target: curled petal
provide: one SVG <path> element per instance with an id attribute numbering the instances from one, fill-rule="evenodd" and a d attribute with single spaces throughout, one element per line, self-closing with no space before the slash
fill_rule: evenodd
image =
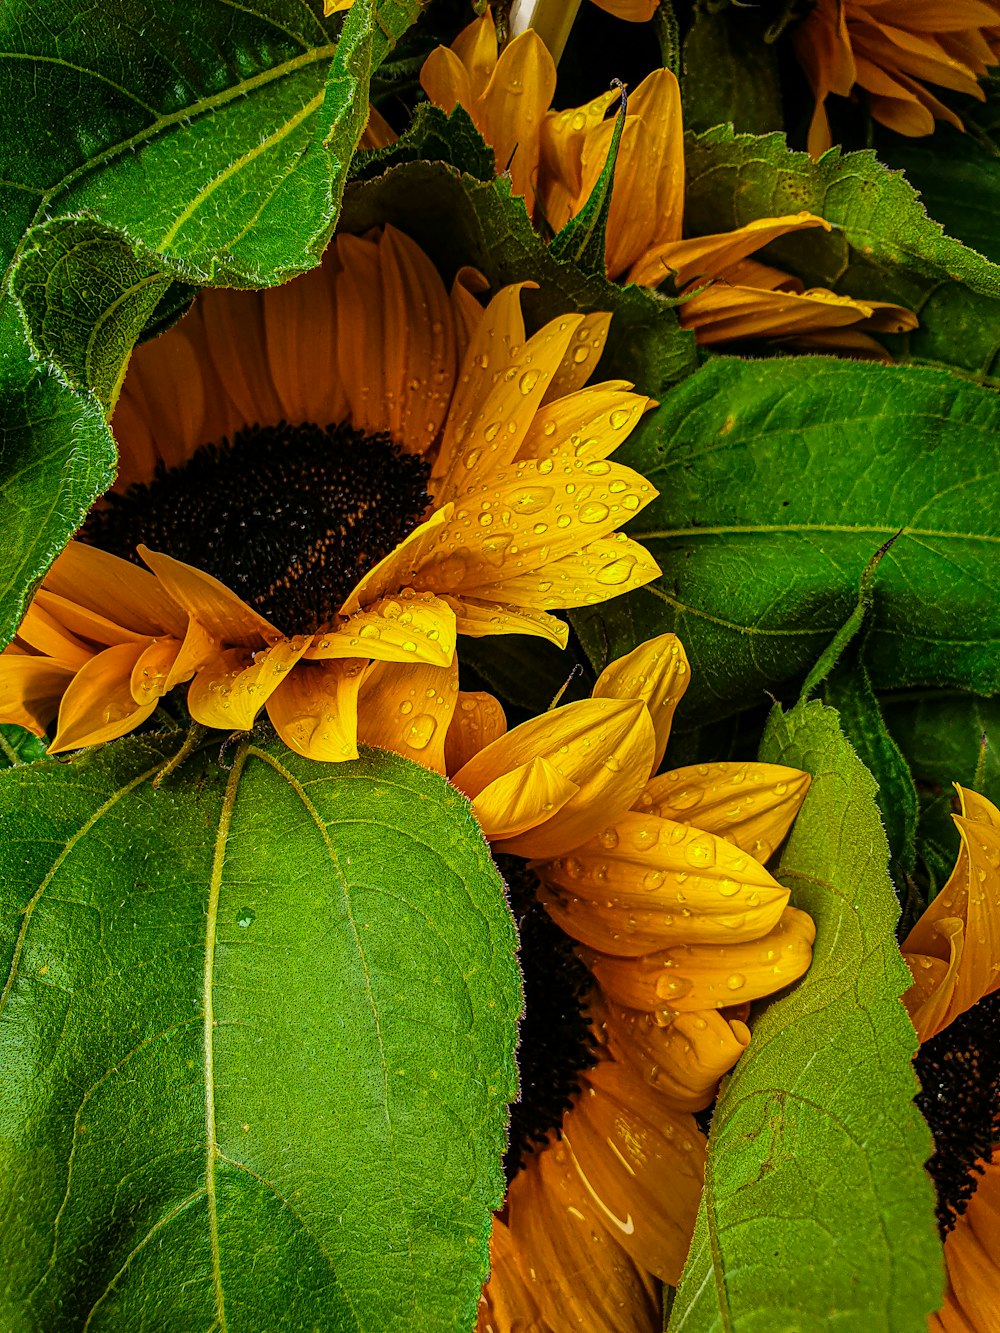
<path id="1" fill-rule="evenodd" d="M 457 703 L 458 687 L 458 664 L 455 658 L 448 666 L 374 662 L 363 679 L 358 702 L 359 715 L 358 738 L 361 743 L 394 751 L 425 767 L 441 773 L 445 772 L 445 742 Z"/>
<path id="2" fill-rule="evenodd" d="M 698 829 L 629 812 L 595 837 L 564 855 L 537 868 L 546 889 L 542 897 L 551 915 L 572 937 L 607 954 L 634 957 L 679 944 L 733 943 L 758 939 L 776 927 L 790 895 L 756 860 L 724 840 Z"/>
<path id="3" fill-rule="evenodd" d="M 145 704 L 138 704 L 132 695 L 131 681 L 134 668 L 151 642 L 147 639 L 112 646 L 97 654 L 76 673 L 64 692 L 60 706 L 57 731 L 48 753 L 55 753 L 105 742 L 123 736 L 147 719 L 157 707 L 157 698 Z"/>
<path id="4" fill-rule="evenodd" d="M 537 755 L 534 759 L 500 776 L 484 788 L 473 800 L 473 809 L 485 835 L 494 840 L 510 838 L 535 828 L 564 807 L 580 790 L 576 783 L 562 776 L 548 760 Z"/>
<path id="5" fill-rule="evenodd" d="M 773 993 L 803 976 L 811 961 L 815 927 L 810 917 L 796 908 L 786 907 L 777 926 L 761 939 L 727 945 L 680 945 L 638 958 L 612 958 L 587 949 L 580 952 L 609 998 L 627 1007 L 651 1012 L 670 1011 L 686 1012 L 725 1007 Z"/>
<path id="6" fill-rule="evenodd" d="M 650 714 L 656 736 L 656 748 L 652 770 L 659 768 L 666 748 L 674 713 L 689 684 L 690 678 L 689 664 L 682 645 L 676 635 L 666 634 L 646 641 L 629 654 L 611 663 L 600 675 L 593 690 L 593 697 L 638 698 L 645 702 Z"/>
<path id="7" fill-rule="evenodd" d="M 809 774 L 783 766 L 755 762 L 741 763 L 724 762 L 674 769 L 649 781 L 636 804 L 636 810 L 710 832 L 742 848 L 763 865 L 786 836 L 804 800 L 811 780 Z"/>
<path id="8" fill-rule="evenodd" d="M 563 778 L 575 784 L 580 790 L 543 824 L 503 844 L 502 850 L 516 852 L 523 856 L 556 856 L 586 840 L 599 818 L 628 808 L 637 794 L 650 765 L 655 743 L 652 725 L 644 704 L 637 700 L 590 699 L 570 704 L 528 721 L 491 744 L 454 775 L 453 783 L 473 799 L 496 779 L 543 756 Z"/>
<path id="9" fill-rule="evenodd" d="M 314 760 L 340 762 L 357 758 L 358 693 L 365 668 L 364 661 L 345 659 L 319 662 L 301 661 L 284 678 L 266 701 L 268 716 L 284 742 L 296 752 Z"/>
<path id="10" fill-rule="evenodd" d="M 446 772 L 455 773 L 488 745 L 506 733 L 507 727 L 504 711 L 498 700 L 489 693 L 460 691 L 458 697 L 458 703 L 448 731 L 445 749 Z"/>
<path id="11" fill-rule="evenodd" d="M 307 654 L 310 660 L 325 660 L 351 657 L 442 668 L 449 666 L 455 656 L 456 622 L 454 613 L 445 601 L 427 593 L 417 596 L 407 589 L 407 594 L 380 599 L 354 615 L 335 630 L 315 634 Z"/>
<path id="12" fill-rule="evenodd" d="M 203 626 L 218 643 L 254 649 L 278 641 L 283 637 L 279 630 L 211 575 L 165 554 L 140 546 L 137 551 L 156 576 L 156 579 L 174 601 Z"/>
<path id="13" fill-rule="evenodd" d="M 302 656 L 310 641 L 308 636 L 290 640 L 283 640 L 265 650 L 254 653 L 239 649 L 224 650 L 198 671 L 188 690 L 187 703 L 193 720 L 208 727 L 231 730 L 249 730 L 254 724 L 257 714 Z"/>
<path id="14" fill-rule="evenodd" d="M 78 541 L 71 541 L 55 561 L 45 578 L 45 590 L 102 618 L 114 607 L 115 623 L 140 635 L 156 636 L 166 632 L 182 638 L 187 619 L 180 604 L 172 599 L 168 591 L 152 574 L 130 562 Z"/>

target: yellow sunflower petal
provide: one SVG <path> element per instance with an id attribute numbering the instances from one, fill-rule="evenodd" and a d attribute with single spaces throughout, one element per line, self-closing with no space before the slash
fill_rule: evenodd
<path id="1" fill-rule="evenodd" d="M 40 589 L 29 607 L 17 631 L 18 640 L 38 653 L 56 661 L 64 666 L 78 669 L 94 656 L 94 650 L 82 641 L 50 612 L 46 602 L 57 601 Z M 139 637 L 126 631 L 119 637 L 109 642 L 126 642 Z"/>
<path id="2" fill-rule="evenodd" d="M 497 778 L 543 756 L 562 777 L 578 786 L 579 792 L 539 827 L 503 842 L 500 849 L 524 856 L 557 856 L 589 838 L 597 819 L 612 817 L 630 807 L 648 772 L 656 740 L 647 709 L 640 701 L 582 700 L 532 719 L 495 741 L 461 769 L 453 778 L 454 784 L 474 799 Z"/>
<path id="3" fill-rule="evenodd" d="M 675 1109 L 692 1112 L 707 1108 L 715 1098 L 721 1078 L 731 1070 L 751 1042 L 751 1032 L 744 1022 L 727 1019 L 716 1010 L 678 1014 L 669 1024 L 661 1025 L 652 1014 L 605 1001 L 599 1014 L 613 1049 L 635 1069 L 646 1071 L 647 1079 L 661 1096 Z"/>
<path id="4" fill-rule="evenodd" d="M 36 595 L 34 607 L 37 612 L 50 612 L 50 618 L 72 634 L 105 646 L 136 641 L 149 637 L 127 628 L 104 616 L 67 598 L 49 592 L 43 587 Z M 31 628 L 26 621 L 19 632 L 20 636 L 32 642 L 25 630 Z M 53 656 L 59 656 L 58 652 L 49 652 Z"/>
<path id="5" fill-rule="evenodd" d="M 671 1110 L 659 1096 L 631 1067 L 605 1060 L 581 1076 L 582 1093 L 563 1123 L 563 1142 L 552 1149 L 556 1163 L 565 1154 L 568 1169 L 575 1169 L 597 1208 L 601 1222 L 640 1267 L 673 1285 L 678 1282 L 690 1243 L 701 1195 L 706 1142 L 691 1116 Z"/>
<path id="6" fill-rule="evenodd" d="M 182 646 L 180 641 L 173 639 L 160 639 L 148 644 L 133 666 L 130 678 L 130 692 L 134 701 L 141 706 L 157 702 L 180 679 L 171 679 L 176 661 Z"/>
<path id="7" fill-rule="evenodd" d="M 645 549 L 620 531 L 587 543 L 577 552 L 563 555 L 537 567 L 532 573 L 474 587 L 472 591 L 474 596 L 538 610 L 567 608 L 595 604 L 645 585 L 658 576 L 660 568 Z"/>
<path id="8" fill-rule="evenodd" d="M 496 67 L 498 58 L 498 43 L 492 15 L 487 11 L 463 29 L 452 44 L 454 54 L 469 74 L 469 88 L 472 99 L 477 99 L 481 97 Z"/>
<path id="9" fill-rule="evenodd" d="M 700 344 L 711 345 L 746 338 L 810 335 L 818 346 L 817 335 L 828 329 L 838 331 L 845 325 L 863 323 L 868 327 L 896 333 L 917 327 L 916 317 L 901 307 L 881 303 L 881 307 L 820 289 L 801 292 L 763 290 L 718 283 L 699 292 L 683 305 L 680 312 L 682 325 L 695 330 Z"/>
<path id="10" fill-rule="evenodd" d="M 928 1039 L 1000 985 L 1000 811 L 979 794 L 958 787 L 963 813 L 953 817 L 960 834 L 960 850 L 950 878 L 905 939 L 901 949 L 917 980 L 903 998 L 922 1040 Z M 930 991 L 923 958 L 944 962 L 948 968 L 943 976 L 934 968 L 938 982 Z"/>
<path id="11" fill-rule="evenodd" d="M 530 1157 L 509 1188 L 507 1206 L 512 1245 L 524 1284 L 545 1318 L 545 1330 L 579 1329 L 592 1333 L 645 1333 L 658 1327 L 661 1317 L 660 1296 L 652 1278 L 640 1269 L 614 1238 L 619 1230 L 609 1221 L 606 1228 L 598 1201 L 593 1198 L 565 1154 L 557 1161 L 558 1142 L 552 1142 Z"/>
<path id="12" fill-rule="evenodd" d="M 187 698 L 188 708 L 194 721 L 209 727 L 231 730 L 250 730 L 261 708 L 302 656 L 310 641 L 309 637 L 302 636 L 292 640 L 283 640 L 264 650 L 252 653 L 244 649 L 226 649 L 199 670 L 189 688 Z"/>
<path id="13" fill-rule="evenodd" d="M 946 1238 L 944 1254 L 948 1278 L 948 1287 L 941 1312 L 931 1316 L 928 1325 L 929 1333 L 988 1333 L 996 1327 L 997 1293 L 1000 1288 L 1000 1148 L 994 1148 L 990 1161 L 980 1164 L 984 1169 L 966 1209 L 956 1220 L 954 1228 Z"/>
<path id="14" fill-rule="evenodd" d="M 561 648 L 565 648 L 568 640 L 568 626 L 562 621 L 546 613 L 501 602 L 479 602 L 472 598 L 445 597 L 455 611 L 458 633 L 471 637 L 484 637 L 506 633 L 518 633 L 546 639 Z"/>
<path id="15" fill-rule="evenodd" d="M 726 839 L 764 864 L 784 840 L 805 798 L 811 780 L 809 774 L 783 766 L 753 762 L 742 763 L 722 762 L 674 769 L 650 780 L 635 805 L 638 811 L 691 826 Z"/>
<path id="16" fill-rule="evenodd" d="M 772 241 L 784 235 L 806 229 L 820 228 L 830 231 L 832 225 L 816 215 L 804 211 L 797 214 L 758 219 L 732 231 L 675 241 L 647 254 L 630 275 L 630 280 L 643 285 L 657 286 L 671 271 L 675 274 L 677 285 L 683 287 L 692 282 L 728 276 L 730 268 Z"/>
<path id="17" fill-rule="evenodd" d="M 480 1296 L 476 1333 L 509 1333 L 518 1329 L 542 1331 L 545 1327 L 539 1308 L 517 1265 L 515 1246 L 508 1227 L 498 1216 L 494 1216 L 490 1244 L 490 1277 Z"/>
<path id="18" fill-rule="evenodd" d="M 506 733 L 507 725 L 504 711 L 499 701 L 490 693 L 459 691 L 457 706 L 448 731 L 445 750 L 446 772 L 455 773 L 488 745 Z"/>
<path id="19" fill-rule="evenodd" d="M 364 677 L 359 694 L 358 738 L 361 743 L 394 751 L 423 766 L 441 773 L 445 772 L 445 742 L 457 703 L 458 687 L 458 663 L 454 658 L 449 666 L 438 666 L 408 663 L 402 666 L 389 662 L 375 662 Z"/>
<path id="20" fill-rule="evenodd" d="M 623 443 L 653 402 L 644 396 L 629 392 L 632 386 L 628 381 L 610 381 L 578 390 L 556 400 L 545 403 L 534 419 L 522 443 L 516 461 L 550 458 L 567 454 L 586 460 L 605 458 Z"/>
<path id="21" fill-rule="evenodd" d="M 266 700 L 267 713 L 282 740 L 295 752 L 317 761 L 341 762 L 357 758 L 358 693 L 365 668 L 363 661 L 348 659 L 320 662 L 299 661 Z"/>
<path id="22" fill-rule="evenodd" d="M 605 953 L 632 957 L 681 944 L 733 943 L 758 939 L 776 926 L 790 896 L 753 857 L 712 834 L 656 818 L 629 812 L 568 854 L 545 864 L 538 872 L 547 887 L 541 895 L 551 916 L 574 938 Z"/>
<path id="23" fill-rule="evenodd" d="M 486 786 L 473 800 L 473 809 L 485 835 L 492 839 L 509 838 L 535 828 L 564 807 L 579 791 L 578 784 L 566 778 L 542 755 L 531 760 L 500 776 Z"/>
<path id="24" fill-rule="evenodd" d="M 450 296 L 456 331 L 456 347 L 458 364 L 463 364 L 469 346 L 473 340 L 484 315 L 484 310 L 474 294 L 488 290 L 488 283 L 481 273 L 469 266 L 464 266 L 456 275 L 452 285 Z"/>
<path id="25" fill-rule="evenodd" d="M 138 348 L 132 355 L 118 404 L 123 406 L 120 422 L 117 406 L 114 421 L 122 430 L 121 443 L 127 451 L 136 435 L 135 418 L 140 418 L 147 430 L 139 430 L 139 446 L 144 451 L 146 431 L 154 446 L 153 467 L 146 459 L 136 480 L 147 481 L 152 477 L 156 460 L 161 460 L 169 467 L 179 466 L 192 456 L 199 444 L 205 443 L 206 390 L 204 369 L 192 344 L 182 328 L 176 328 L 157 339 L 155 348 Z M 130 471 L 138 460 L 127 459 L 125 471 Z"/>
<path id="26" fill-rule="evenodd" d="M 178 603 L 174 602 L 154 576 L 135 564 L 78 541 L 71 541 L 58 557 L 45 577 L 45 590 L 103 618 L 113 608 L 115 621 L 125 629 L 144 635 L 156 636 L 166 632 L 182 637 L 185 629 L 186 616 Z"/>
<path id="27" fill-rule="evenodd" d="M 638 958 L 614 958 L 585 949 L 580 953 L 609 998 L 627 1007 L 655 1012 L 665 1010 L 684 1012 L 725 1007 L 773 993 L 803 976 L 811 961 L 815 927 L 809 915 L 794 908 L 786 907 L 777 925 L 767 935 L 755 940 L 725 945 L 680 945 Z"/>
<path id="28" fill-rule="evenodd" d="M 598 7 L 610 13 L 616 17 L 627 21 L 642 22 L 650 20 L 656 12 L 658 0 L 593 0 Z"/>
<path id="29" fill-rule="evenodd" d="M 656 736 L 656 747 L 652 769 L 656 771 L 662 761 L 669 736 L 674 713 L 690 682 L 689 664 L 682 645 L 675 634 L 666 634 L 646 641 L 627 655 L 614 661 L 602 672 L 593 689 L 593 697 L 634 698 L 643 699 L 650 713 Z"/>
<path id="30" fill-rule="evenodd" d="M 541 171 L 546 217 L 554 232 L 558 232 L 585 200 L 580 198 L 583 190 L 583 150 L 588 134 L 603 122 L 608 111 L 620 97 L 619 91 L 613 88 L 584 105 L 546 113 L 540 135 Z M 554 198 L 552 187 L 557 184 L 561 188 Z"/>
<path id="31" fill-rule="evenodd" d="M 611 313 L 597 311 L 585 314 L 551 379 L 542 401 L 543 405 L 552 404 L 557 400 L 581 390 L 595 370 L 604 349 L 611 322 Z"/>
<path id="32" fill-rule="evenodd" d="M 306 655 L 312 660 L 357 657 L 415 665 L 422 664 L 440 668 L 449 666 L 454 656 L 456 640 L 455 614 L 447 602 L 428 593 L 417 595 L 405 589 L 399 596 L 382 598 L 354 615 L 335 630 L 316 634 Z"/>
<path id="33" fill-rule="evenodd" d="M 226 394 L 237 409 L 244 423 L 279 422 L 283 416 L 281 404 L 272 380 L 264 319 L 265 293 L 208 288 L 199 297 L 200 313 L 205 325 L 213 365 Z"/>
<path id="34" fill-rule="evenodd" d="M 64 692 L 60 706 L 57 731 L 48 753 L 55 753 L 101 743 L 123 736 L 147 719 L 157 707 L 157 699 L 140 706 L 131 695 L 131 680 L 133 669 L 149 644 L 149 640 L 113 645 L 95 656 L 76 673 Z"/>
<path id="35" fill-rule="evenodd" d="M 498 172 L 510 171 L 512 192 L 525 197 L 529 215 L 534 212 L 535 192 L 540 150 L 539 141 L 542 122 L 555 91 L 556 71 L 552 56 L 536 31 L 528 29 L 507 43 L 479 100 L 479 110 L 476 119 L 493 149 Z"/>
<path id="36" fill-rule="evenodd" d="M 41 736 L 58 711 L 60 701 L 77 668 L 63 665 L 46 657 L 14 653 L 8 650 L 0 654 L 0 722 L 9 723 L 26 728 L 37 736 Z"/>
<path id="37" fill-rule="evenodd" d="M 263 308 L 267 353 L 283 416 L 291 423 L 313 422 L 322 427 L 345 419 L 348 411 L 347 395 L 339 373 L 336 351 L 336 321 L 332 280 L 324 283 L 322 278 L 333 275 L 334 264 L 327 258 L 322 273 L 308 273 L 266 293 Z M 330 255 L 335 259 L 337 247 L 331 247 Z"/>
<path id="38" fill-rule="evenodd" d="M 251 648 L 258 648 L 283 638 L 282 633 L 211 575 L 165 554 L 140 545 L 139 553 L 171 598 L 195 619 L 221 644 Z"/>

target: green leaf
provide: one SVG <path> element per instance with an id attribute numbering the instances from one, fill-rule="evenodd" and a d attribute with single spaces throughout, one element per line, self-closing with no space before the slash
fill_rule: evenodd
<path id="1" fill-rule="evenodd" d="M 783 238 L 761 252 L 765 259 L 800 277 L 808 286 L 822 286 L 857 297 L 894 301 L 916 312 L 921 324 L 914 332 L 885 340 L 898 358 L 937 363 L 958 368 L 985 382 L 1000 383 L 1000 268 L 945 235 L 938 223 L 929 218 L 907 179 L 881 165 L 870 151 L 843 155 L 834 149 L 816 163 L 806 154 L 789 151 L 782 135 L 736 135 L 726 126 L 686 139 L 685 235 L 710 234 L 738 227 L 753 219 L 808 210 L 835 224 L 830 234 L 815 229 Z"/>
<path id="2" fill-rule="evenodd" d="M 574 612 L 571 618 L 595 664 L 620 655 L 654 634 L 673 629 L 682 638 L 692 663 L 692 682 L 681 708 L 685 726 L 717 719 L 801 679 L 857 606 L 859 580 L 870 559 L 891 536 L 902 530 L 876 570 L 866 661 L 875 689 L 947 684 L 988 694 L 1000 689 L 1000 606 L 995 595 L 998 517 L 994 499 L 999 465 L 1000 397 L 956 377 L 929 369 L 894 368 L 830 358 L 802 357 L 754 362 L 715 358 L 678 386 L 615 455 L 651 479 L 661 495 L 632 526 L 629 534 L 647 546 L 664 571 L 657 581 L 604 606 Z"/>
<path id="3" fill-rule="evenodd" d="M 107 413 L 111 411 L 131 349 L 172 283 L 160 260 L 150 254 L 137 255 L 125 237 L 89 219 L 63 217 L 31 231 L 31 248 L 24 251 L 11 279 L 11 289 L 19 305 L 35 355 L 54 364 L 72 388 L 95 395 Z"/>
<path id="4" fill-rule="evenodd" d="M 694 337 L 680 329 L 673 303 L 644 288 L 617 286 L 599 275 L 586 275 L 573 265 L 559 262 L 533 231 L 522 198 L 511 195 L 509 180 L 480 181 L 442 162 L 416 161 L 395 166 L 374 180 L 350 184 L 345 195 L 340 229 L 357 233 L 387 222 L 399 226 L 419 242 L 449 280 L 461 265 L 471 264 L 485 274 L 492 288 L 527 279 L 539 283 L 538 290 L 525 292 L 523 304 L 529 319 L 535 326 L 566 312 L 602 310 L 613 311 L 612 329 L 596 378 L 623 377 L 654 397 L 695 368 L 696 357 Z"/>
<path id="5" fill-rule="evenodd" d="M 755 1018 L 751 1046 L 723 1087 L 712 1122 L 704 1193 L 691 1250 L 670 1318 L 670 1333 L 729 1330 L 801 1333 L 830 1329 L 918 1330 L 941 1301 L 943 1277 L 931 1182 L 922 1168 L 933 1147 L 929 1130 L 911 1101 L 918 1087 L 910 1062 L 917 1040 L 898 998 L 911 981 L 893 935 L 899 909 L 886 873 L 887 848 L 874 800 L 874 783 L 841 734 L 834 712 L 813 701 L 784 716 L 775 709 L 764 739 L 760 758 L 805 769 L 813 775 L 812 785 L 780 861 L 777 878 L 791 890 L 793 904 L 811 914 L 818 928 L 814 959 L 807 977 Z"/>
<path id="6" fill-rule="evenodd" d="M 564 225 L 550 242 L 550 252 L 558 261 L 575 263 L 585 273 L 604 276 L 606 269 L 606 237 L 607 221 L 610 210 L 616 163 L 627 111 L 627 96 L 624 86 L 619 83 L 621 98 L 605 163 L 583 208 Z"/>
<path id="7" fill-rule="evenodd" d="M 62 765 L 49 761 L 0 773 L 0 804 L 7 833 L 0 851 L 6 984 L 0 999 L 4 1080 L 0 1218 L 17 1256 L 0 1277 L 0 1325 L 24 1333 L 104 1329 L 186 1333 L 192 1330 L 451 1330 L 471 1326 L 487 1264 L 490 1211 L 502 1199 L 506 1104 L 515 1092 L 514 1043 L 521 1002 L 514 927 L 498 875 L 466 801 L 439 777 L 384 751 L 368 751 L 355 763 L 325 766 L 295 757 L 274 741 L 205 751 L 156 783 L 177 736 L 123 740 Z"/>
<path id="8" fill-rule="evenodd" d="M 692 132 L 703 131 L 725 123 L 733 124 L 738 132 L 763 133 L 782 128 L 781 98 L 775 46 L 763 39 L 769 14 L 754 9 L 713 12 L 698 8 L 684 42 L 683 106 L 685 127 Z"/>
<path id="9" fill-rule="evenodd" d="M 17 764 L 30 763 L 45 756 L 46 743 L 19 726 L 11 724 L 0 724 L 0 769 Z"/>
<path id="10" fill-rule="evenodd" d="M 379 176 L 392 167 L 412 161 L 429 160 L 444 162 L 460 171 L 483 181 L 491 181 L 496 173 L 494 153 L 476 128 L 465 108 L 459 102 L 449 114 L 429 101 L 417 106 L 412 121 L 403 134 L 392 144 L 380 149 L 362 151 L 356 154 L 351 166 L 351 180 L 367 180 Z"/>

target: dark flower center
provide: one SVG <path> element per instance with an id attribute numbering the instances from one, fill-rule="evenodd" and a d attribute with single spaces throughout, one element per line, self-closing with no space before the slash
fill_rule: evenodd
<path id="1" fill-rule="evenodd" d="M 993 992 L 947 1026 L 940 1034 L 922 1044 L 914 1064 L 923 1089 L 915 1100 L 935 1136 L 935 1151 L 927 1166 L 937 1192 L 937 1218 L 942 1239 L 954 1227 L 958 1217 L 966 1211 L 1000 1131 L 1000 992 Z"/>
<path id="2" fill-rule="evenodd" d="M 592 983 L 589 971 L 574 953 L 573 942 L 554 922 L 537 899 L 537 878 L 518 857 L 497 855 L 497 864 L 508 885 L 511 907 L 518 926 L 525 1006 L 521 1021 L 518 1060 L 520 1080 L 519 1100 L 512 1105 L 509 1144 L 503 1167 L 509 1185 L 534 1145 L 542 1146 L 552 1131 L 559 1129 L 564 1114 L 579 1091 L 579 1074 L 595 1064 L 595 1046 L 584 1004 Z"/>
<path id="3" fill-rule="evenodd" d="M 107 505 L 90 516 L 81 535 L 84 541 L 139 564 L 136 547 L 141 543 L 213 575 L 286 634 L 309 633 L 329 624 L 360 577 L 387 555 L 420 523 L 430 499 L 426 490 L 430 464 L 417 455 L 405 454 L 385 436 L 367 437 L 345 425 L 282 424 L 242 429 L 231 442 L 204 446 L 179 468 L 160 468 L 152 481 L 109 496 Z"/>

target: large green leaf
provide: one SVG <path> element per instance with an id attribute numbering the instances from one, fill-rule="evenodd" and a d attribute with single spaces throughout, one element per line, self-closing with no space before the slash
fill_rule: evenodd
<path id="1" fill-rule="evenodd" d="M 734 135 L 730 127 L 720 127 L 686 140 L 687 184 L 684 225 L 694 235 L 725 231 L 754 219 L 809 210 L 835 224 L 831 234 L 812 229 L 774 242 L 765 254 L 812 286 L 825 286 L 850 295 L 898 302 L 917 313 L 921 324 L 915 332 L 889 340 L 900 358 L 940 363 L 961 369 L 982 381 L 1000 383 L 1000 268 L 947 236 L 927 214 L 905 177 L 882 166 L 870 151 L 843 155 L 836 149 L 815 163 L 807 154 L 788 151 L 783 135 Z"/>
<path id="2" fill-rule="evenodd" d="M 466 801 L 440 778 L 383 751 L 337 767 L 296 758 L 274 741 L 206 751 L 157 781 L 170 750 L 164 738 L 125 740 L 65 764 L 47 761 L 0 772 L 3 951 L 0 1221 L 7 1256 L 0 1279 L 0 1326 L 19 1332 L 246 1330 L 451 1330 L 471 1327 L 486 1267 L 490 1212 L 502 1199 L 506 1105 L 515 1090 L 514 1042 L 521 1001 L 513 925 L 500 880 Z"/>
<path id="3" fill-rule="evenodd" d="M 719 357 L 677 386 L 616 455 L 651 479 L 661 493 L 629 531 L 650 549 L 664 571 L 658 581 L 604 606 L 573 613 L 574 622 L 595 662 L 616 657 L 657 632 L 677 631 L 692 662 L 692 684 L 681 708 L 687 725 L 722 716 L 802 677 L 855 609 L 862 572 L 883 543 L 902 530 L 876 570 L 866 657 L 873 684 L 879 689 L 918 685 L 954 685 L 990 695 L 1000 689 L 1000 605 L 996 596 L 996 552 L 1000 529 L 994 499 L 1000 462 L 1000 397 L 941 371 L 802 357 L 755 362 Z"/>
<path id="4" fill-rule="evenodd" d="M 835 713 L 816 702 L 771 717 L 760 758 L 808 770 L 814 779 L 776 873 L 791 892 L 793 904 L 811 914 L 818 928 L 813 963 L 807 976 L 754 1020 L 751 1046 L 723 1087 L 712 1122 L 705 1187 L 692 1246 L 671 1316 L 670 1333 L 738 1330 L 742 1333 L 824 1333 L 831 1330 L 918 1331 L 941 1300 L 943 1278 L 931 1183 L 922 1168 L 932 1149 L 930 1133 L 911 1101 L 918 1086 L 910 1063 L 917 1040 L 898 998 L 911 979 L 894 940 L 898 906 L 886 872 L 887 848 L 874 800 L 874 783 L 841 734 Z"/>
<path id="5" fill-rule="evenodd" d="M 311 5 L 270 0 L 234 5 L 224 0 L 187 0 L 158 8 L 139 0 L 109 0 L 99 15 L 84 16 L 71 0 L 13 0 L 0 8 L 0 155 L 5 163 L 0 198 L 0 475 L 0 644 L 8 640 L 36 583 L 113 477 L 114 447 L 101 418 L 131 344 L 146 318 L 141 302 L 169 285 L 157 272 L 156 255 L 163 255 L 163 274 L 185 281 L 257 286 L 277 282 L 316 264 L 334 225 L 350 159 L 367 116 L 367 82 L 372 71 L 419 11 L 419 0 L 358 0 L 334 42 L 341 20 L 321 21 Z M 6 292 L 11 266 L 28 249 L 19 287 L 32 332 L 27 340 Z M 70 394 L 31 359 L 33 351 L 54 361 L 71 381 L 98 396 Z M 94 220 L 43 224 L 55 214 L 73 212 Z M 79 234 L 94 225 L 86 255 Z"/>
<path id="6" fill-rule="evenodd" d="M 685 126 L 691 131 L 702 131 L 730 122 L 738 132 L 761 133 L 782 128 L 782 110 L 775 44 L 763 40 L 771 14 L 766 8 L 749 6 L 721 11 L 698 7 L 684 39 L 683 105 Z"/>

